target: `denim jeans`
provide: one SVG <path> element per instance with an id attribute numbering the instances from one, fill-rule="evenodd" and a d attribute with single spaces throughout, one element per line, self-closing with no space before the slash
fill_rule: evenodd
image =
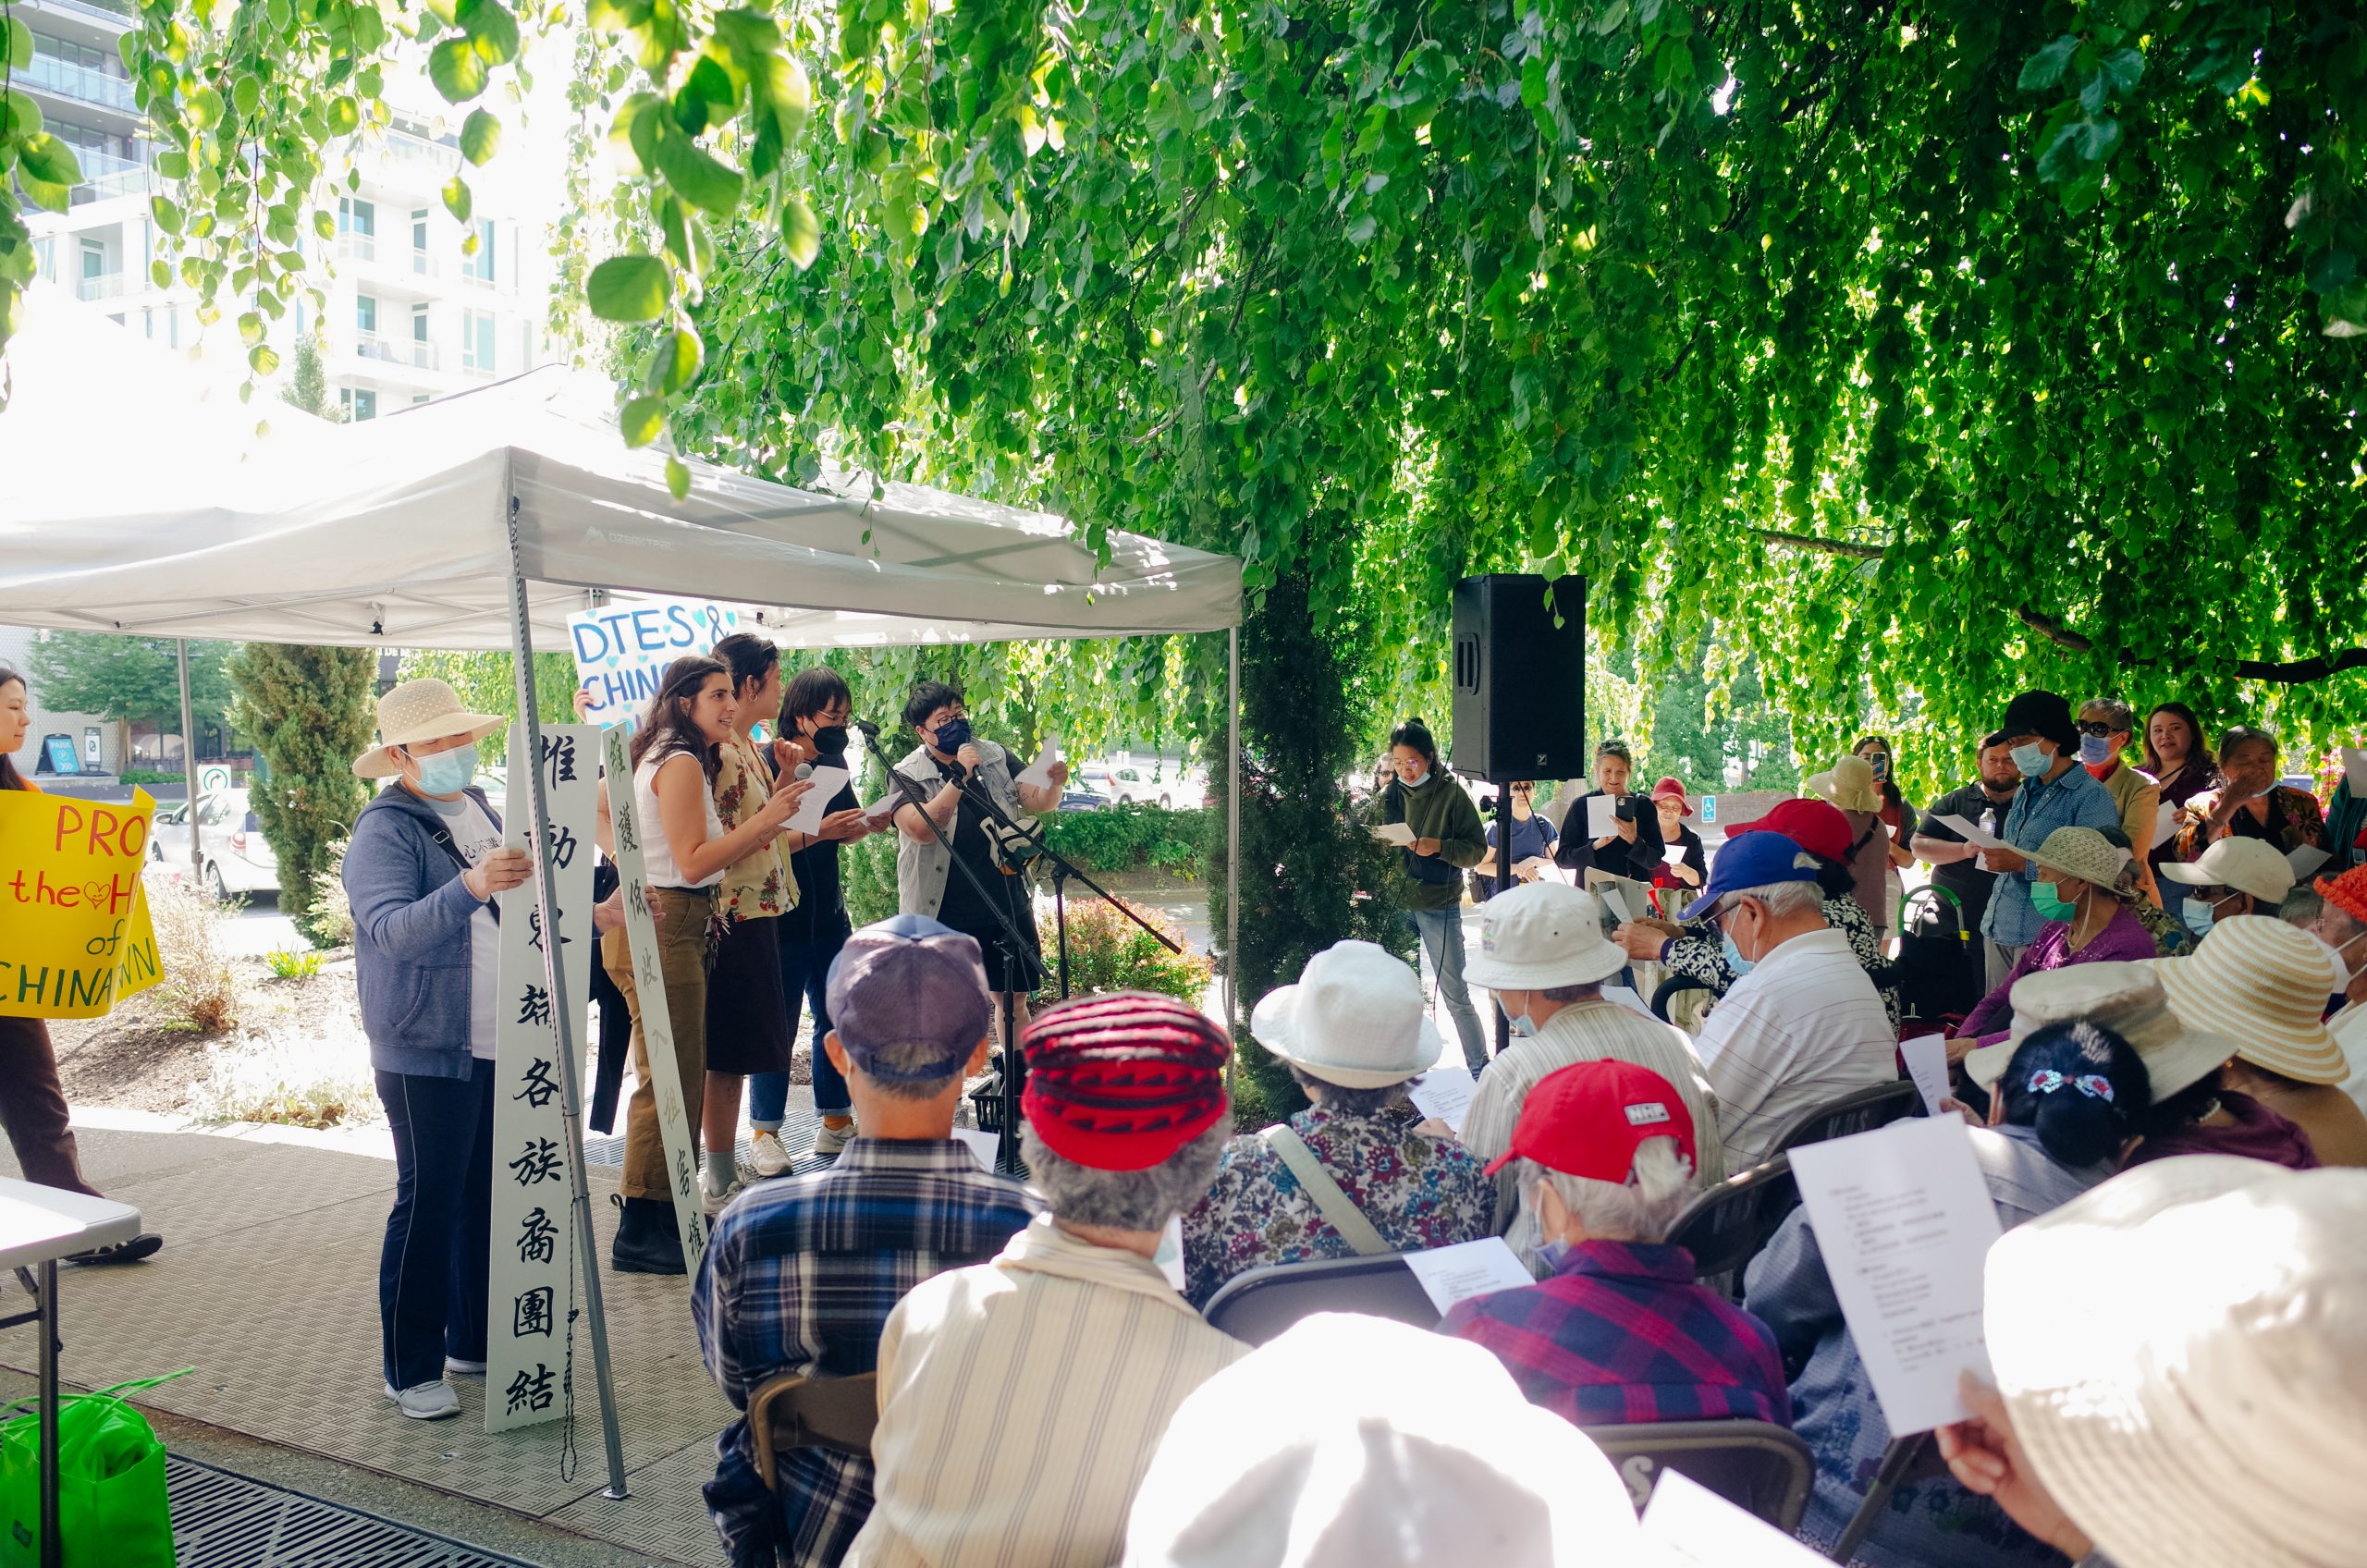
<path id="1" fill-rule="evenodd" d="M 442 1378 L 445 1356 L 479 1361 L 485 1358 L 494 1062 L 478 1058 L 465 1079 L 376 1072 L 375 1085 L 387 1115 L 397 1158 L 397 1193 L 383 1243 L 379 1287 L 385 1380 L 398 1391 Z"/>
<path id="2" fill-rule="evenodd" d="M 1459 906 L 1451 905 L 1443 909 L 1409 911 L 1422 945 L 1435 973 L 1437 993 L 1453 1023 L 1470 1069 L 1475 1077 L 1490 1061 L 1487 1037 L 1473 1005 L 1464 976 L 1464 941 Z"/>
<path id="3" fill-rule="evenodd" d="M 816 1111 L 825 1116 L 852 1114 L 851 1099 L 843 1077 L 829 1060 L 821 1040 L 830 1027 L 826 995 L 829 966 L 852 932 L 848 919 L 842 908 L 827 915 L 817 915 L 809 925 L 803 910 L 792 910 L 780 918 L 780 960 L 791 1035 L 796 1032 L 802 998 L 813 1016 L 812 1083 Z M 778 1131 L 784 1118 L 790 1084 L 788 1072 L 750 1075 L 750 1121 L 753 1129 Z"/>

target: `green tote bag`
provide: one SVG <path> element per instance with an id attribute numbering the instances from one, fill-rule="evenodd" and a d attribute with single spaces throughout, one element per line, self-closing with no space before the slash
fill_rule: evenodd
<path id="1" fill-rule="evenodd" d="M 63 1396 L 59 1415 L 59 1513 L 65 1568 L 175 1568 L 175 1552 L 167 1501 L 166 1450 L 144 1417 L 119 1395 L 156 1386 L 168 1378 L 155 1377 L 89 1394 Z M 41 1529 L 39 1416 L 34 1409 L 0 1423 L 0 1568 L 38 1568 Z"/>

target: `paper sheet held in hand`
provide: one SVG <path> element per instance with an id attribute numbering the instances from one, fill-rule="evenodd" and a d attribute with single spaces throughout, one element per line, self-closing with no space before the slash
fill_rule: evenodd
<path id="1" fill-rule="evenodd" d="M 1588 834 L 1591 840 L 1618 835 L 1617 798 L 1607 795 L 1589 795 L 1586 800 Z"/>
<path id="2" fill-rule="evenodd" d="M 1912 1434 L 1968 1417 L 1956 1390 L 1961 1371 L 1991 1378 L 1982 1329 L 1983 1263 L 2001 1226 L 1973 1152 L 1972 1129 L 1952 1117 L 1906 1119 L 1874 1132 L 1805 1145 L 1790 1150 L 1791 1164 L 1832 1283 L 1893 1436 Z"/>
<path id="3" fill-rule="evenodd" d="M 1409 847 L 1415 840 L 1416 836 L 1405 824 L 1399 822 L 1373 826 L 1369 830 L 1373 837 L 1386 843 L 1401 848 Z"/>
<path id="4" fill-rule="evenodd" d="M 993 1171 L 1000 1146 L 1000 1133 L 974 1129 L 958 1127 L 952 1129 L 953 1136 L 966 1146 L 985 1170 Z"/>
<path id="5" fill-rule="evenodd" d="M 2003 840 L 1959 815 L 1933 814 L 1932 819 L 1944 824 L 1955 831 L 1966 841 L 1981 849 L 2012 848 Z"/>
<path id="6" fill-rule="evenodd" d="M 1939 1100 L 1949 1094 L 1951 1083 L 1946 1057 L 1946 1037 L 1936 1034 L 1907 1039 L 1902 1043 L 1901 1051 L 1910 1076 L 1922 1096 L 1928 1115 L 1935 1117 L 1942 1115 Z"/>
<path id="7" fill-rule="evenodd" d="M 2177 802 L 2165 801 L 2161 802 L 2151 841 L 2147 850 L 2157 849 L 2171 839 L 2178 830 L 2181 820 L 2181 810 Z"/>
<path id="8" fill-rule="evenodd" d="M 1664 1554 L 1650 1560 L 1675 1568 L 1817 1568 L 1828 1561 L 1793 1537 L 1788 1536 L 1674 1469 L 1662 1466 L 1641 1517 L 1639 1537 Z M 1631 1459 L 1622 1466 L 1622 1476 L 1636 1488 L 1628 1467 L 1637 1463 Z"/>
<path id="9" fill-rule="evenodd" d="M 2309 879 L 2333 858 L 2326 851 L 2317 845 L 2300 845 L 2289 851 L 2286 856 L 2298 883 Z"/>
<path id="10" fill-rule="evenodd" d="M 1477 1241 L 1402 1255 L 1441 1316 L 1459 1301 L 1538 1282 L 1502 1237 L 1489 1237 Z"/>
<path id="11" fill-rule="evenodd" d="M 818 832 L 823 819 L 828 813 L 829 803 L 844 787 L 852 773 L 846 767 L 816 766 L 808 776 L 811 786 L 785 825 L 788 829 L 811 836 Z"/>
<path id="12" fill-rule="evenodd" d="M 1459 1135 L 1477 1084 L 1464 1065 L 1437 1068 L 1412 1080 L 1408 1086 L 1408 1096 L 1425 1117 L 1438 1120 Z"/>
<path id="13" fill-rule="evenodd" d="M 907 802 L 901 791 L 891 789 L 888 793 L 864 808 L 864 815 L 868 823 L 877 826 L 889 819 L 898 808 Z"/>
<path id="14" fill-rule="evenodd" d="M 1014 781 L 1019 785 L 1039 789 L 1049 787 L 1052 782 L 1049 772 L 1050 767 L 1062 759 L 1057 736 L 1047 736 L 1042 753 L 1034 764 L 1020 774 Z"/>
<path id="15" fill-rule="evenodd" d="M 1649 1006 L 1634 988 L 1624 986 L 1606 983 L 1600 987 L 1602 998 L 1642 1016 L 1659 1022 Z"/>
<path id="16" fill-rule="evenodd" d="M 1662 857 L 1664 864 L 1673 866 L 1684 864 L 1686 857 L 1686 847 L 1682 844 L 1665 844 Z"/>

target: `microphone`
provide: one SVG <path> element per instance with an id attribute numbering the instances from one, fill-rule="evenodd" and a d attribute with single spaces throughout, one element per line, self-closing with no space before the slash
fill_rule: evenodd
<path id="1" fill-rule="evenodd" d="M 791 774 L 794 780 L 803 780 L 810 778 L 816 766 L 810 761 L 798 764 Z"/>
<path id="2" fill-rule="evenodd" d="M 867 741 L 877 741 L 880 734 L 880 726 L 871 721 L 860 718 L 853 718 L 849 721 L 849 727 L 853 729 L 863 735 Z"/>

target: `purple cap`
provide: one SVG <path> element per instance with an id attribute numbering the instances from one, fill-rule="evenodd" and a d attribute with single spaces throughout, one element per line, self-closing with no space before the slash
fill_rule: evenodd
<path id="1" fill-rule="evenodd" d="M 831 962 L 825 995 L 833 1030 L 850 1057 L 868 1077 L 902 1082 L 938 1080 L 960 1070 L 987 1032 L 991 1014 L 987 978 L 977 940 L 925 915 L 901 914 L 854 931 Z"/>

